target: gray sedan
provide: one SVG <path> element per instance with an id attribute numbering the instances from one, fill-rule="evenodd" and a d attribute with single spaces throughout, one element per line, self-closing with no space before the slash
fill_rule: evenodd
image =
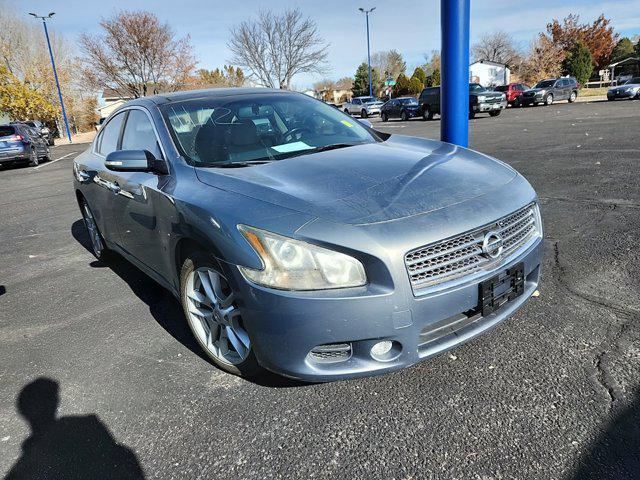
<path id="1" fill-rule="evenodd" d="M 607 97 L 609 101 L 612 101 L 620 99 L 640 99 L 640 77 L 635 77 L 630 79 L 622 85 L 609 89 L 607 93 Z"/>
<path id="2" fill-rule="evenodd" d="M 221 89 L 147 97 L 128 102 L 110 117 L 89 149 L 74 160 L 75 191 L 96 258 L 103 259 L 111 250 L 120 253 L 174 295 L 183 305 L 186 320 L 200 346 L 216 365 L 229 372 L 250 376 L 265 368 L 300 380 L 325 381 L 394 371 L 440 353 L 495 327 L 519 309 L 539 285 L 542 250 L 542 225 L 535 192 L 523 177 L 502 162 L 463 148 L 436 141 L 381 133 L 324 103 L 301 94 L 263 89 Z"/>

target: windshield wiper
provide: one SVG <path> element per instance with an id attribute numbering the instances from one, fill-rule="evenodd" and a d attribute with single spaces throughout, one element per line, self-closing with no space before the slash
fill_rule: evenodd
<path id="1" fill-rule="evenodd" d="M 262 164 L 271 163 L 271 160 L 257 160 L 253 161 L 228 162 L 217 163 L 202 165 L 201 166 L 209 168 L 238 168 L 245 167 L 253 165 L 258 165 Z"/>

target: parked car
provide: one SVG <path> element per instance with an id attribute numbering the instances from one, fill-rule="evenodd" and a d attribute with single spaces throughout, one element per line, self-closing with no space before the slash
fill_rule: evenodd
<path id="1" fill-rule="evenodd" d="M 41 160 L 46 161 L 50 158 L 49 148 L 45 139 L 31 127 L 25 124 L 19 123 L 4 125 L 0 125 L 0 164 L 27 163 L 31 166 L 37 166 Z"/>
<path id="2" fill-rule="evenodd" d="M 528 89 L 526 85 L 519 83 L 510 83 L 508 84 L 494 87 L 494 90 L 505 94 L 508 105 L 515 107 L 521 106 L 521 97 L 524 91 Z"/>
<path id="3" fill-rule="evenodd" d="M 545 105 L 550 105 L 559 100 L 566 100 L 570 103 L 574 102 L 578 95 L 578 91 L 579 87 L 576 79 L 572 77 L 562 77 L 560 78 L 543 80 L 539 82 L 532 88 L 523 92 L 521 99 L 524 106 L 544 104 Z"/>
<path id="4" fill-rule="evenodd" d="M 28 121 L 19 122 L 31 127 L 43 137 L 49 146 L 54 146 L 54 138 L 53 133 L 43 122 L 36 120 Z"/>
<path id="5" fill-rule="evenodd" d="M 399 118 L 406 121 L 419 115 L 419 105 L 417 100 L 412 97 L 399 97 L 401 98 L 392 99 L 386 102 L 381 108 L 381 113 L 380 113 L 382 121 L 386 122 L 390 118 Z"/>
<path id="6" fill-rule="evenodd" d="M 477 113 L 487 112 L 492 116 L 498 116 L 507 105 L 506 96 L 499 92 L 491 91 L 476 83 L 469 84 L 469 114 L 470 118 L 474 118 Z M 432 119 L 435 114 L 440 114 L 440 86 L 425 88 L 421 93 L 419 99 L 419 113 L 425 120 Z"/>
<path id="7" fill-rule="evenodd" d="M 361 118 L 366 118 L 371 115 L 378 115 L 384 102 L 374 97 L 369 96 L 353 97 L 351 100 L 344 103 L 343 108 L 344 112 L 351 115 L 360 115 Z"/>
<path id="8" fill-rule="evenodd" d="M 631 77 L 627 82 L 620 86 L 609 89 L 607 93 L 607 99 L 611 101 L 619 99 L 640 99 L 640 77 Z"/>
<path id="9" fill-rule="evenodd" d="M 127 102 L 109 118 L 88 149 L 74 160 L 74 187 L 94 255 L 101 260 L 114 249 L 170 291 L 182 304 L 188 325 L 205 353 L 220 368 L 237 374 L 255 375 L 265 368 L 290 377 L 313 382 L 384 373 L 400 369 L 447 350 L 496 326 L 519 309 L 537 288 L 540 275 L 543 233 L 536 195 L 529 183 L 511 167 L 472 150 L 432 140 L 379 133 L 320 101 L 299 93 L 266 89 L 219 89 L 145 97 Z"/>

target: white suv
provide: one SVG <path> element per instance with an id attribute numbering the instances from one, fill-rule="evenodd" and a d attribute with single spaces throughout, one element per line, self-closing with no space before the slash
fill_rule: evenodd
<path id="1" fill-rule="evenodd" d="M 344 112 L 351 115 L 359 115 L 363 118 L 366 118 L 370 115 L 379 115 L 383 102 L 371 96 L 365 96 L 361 97 L 354 97 L 350 102 L 346 102 L 343 107 Z"/>

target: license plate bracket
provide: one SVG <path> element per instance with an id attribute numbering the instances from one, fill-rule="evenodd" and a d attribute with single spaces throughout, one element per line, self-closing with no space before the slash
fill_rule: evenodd
<path id="1" fill-rule="evenodd" d="M 520 296 L 524 291 L 524 263 L 519 263 L 497 275 L 479 284 L 479 300 L 478 309 L 484 317 L 489 315 L 506 303 Z"/>

